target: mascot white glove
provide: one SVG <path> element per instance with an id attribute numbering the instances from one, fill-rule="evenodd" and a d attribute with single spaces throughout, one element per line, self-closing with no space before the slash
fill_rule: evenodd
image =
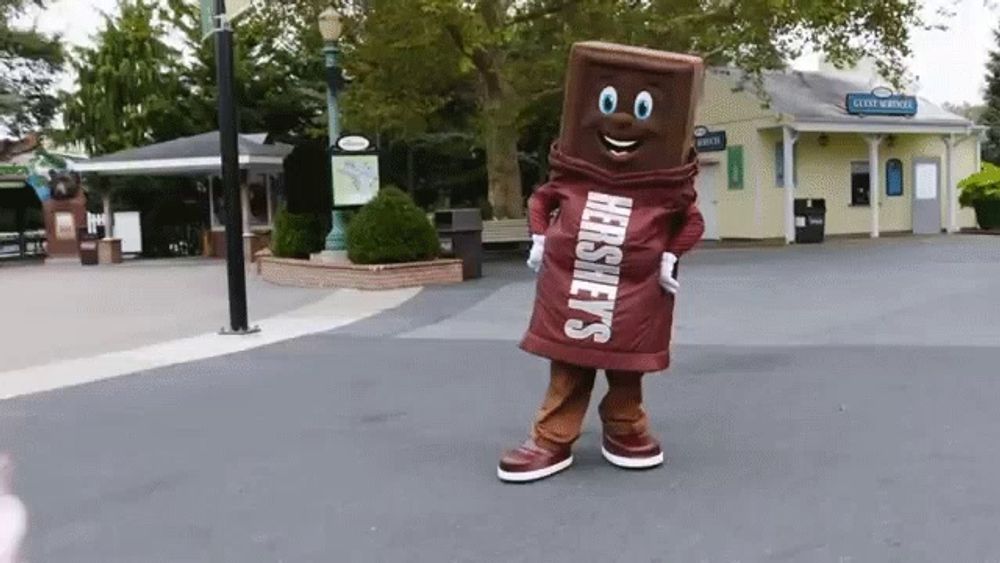
<path id="1" fill-rule="evenodd" d="M 669 251 L 662 254 L 659 281 L 662 288 L 669 293 L 676 294 L 679 288 L 679 282 L 674 278 L 673 274 L 674 268 L 678 261 L 678 257 Z"/>
<path id="2" fill-rule="evenodd" d="M 24 505 L 18 497 L 13 494 L 11 481 L 12 477 L 12 463 L 7 455 L 0 452 L 0 563 L 19 563 L 20 546 L 26 534 L 27 524 L 27 513 Z"/>
<path id="3" fill-rule="evenodd" d="M 533 234 L 532 238 L 533 243 L 527 261 L 527 266 L 537 273 L 541 266 L 544 254 L 545 239 L 544 235 Z"/>

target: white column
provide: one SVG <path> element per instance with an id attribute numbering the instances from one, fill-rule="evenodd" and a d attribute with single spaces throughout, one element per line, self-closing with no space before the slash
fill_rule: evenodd
<path id="1" fill-rule="evenodd" d="M 871 238 L 878 238 L 880 234 L 879 217 L 880 211 L 879 207 L 880 203 L 881 190 L 880 186 L 879 147 L 883 137 L 882 135 L 869 135 L 865 137 L 868 144 L 869 150 L 869 177 L 870 181 L 869 202 L 871 210 Z"/>
<path id="2" fill-rule="evenodd" d="M 104 226 L 105 228 L 105 240 L 114 239 L 114 229 L 112 208 L 111 201 L 111 194 L 110 191 L 103 193 Z"/>
<path id="3" fill-rule="evenodd" d="M 240 187 L 241 206 L 242 216 L 242 227 L 244 236 L 251 234 L 249 201 L 250 202 L 248 183 L 242 183 Z"/>
<path id="4" fill-rule="evenodd" d="M 214 202 L 214 178 L 211 176 L 208 177 L 208 196 L 209 202 L 210 224 L 210 229 L 213 229 L 219 225 L 216 216 Z"/>
<path id="5" fill-rule="evenodd" d="M 266 207 L 267 205 L 266 216 L 268 227 L 273 228 L 273 216 L 272 207 L 273 203 L 272 198 L 272 176 L 269 174 L 265 174 Z"/>
<path id="6" fill-rule="evenodd" d="M 976 134 L 976 146 L 974 158 L 975 165 L 974 172 L 979 172 L 982 167 L 982 157 L 981 153 L 982 149 L 983 133 L 981 132 Z"/>
<path id="7" fill-rule="evenodd" d="M 783 184 L 785 199 L 784 205 L 785 233 L 786 244 L 793 244 L 795 239 L 794 205 L 795 191 L 794 176 L 795 178 L 794 146 L 798 137 L 798 133 L 786 125 L 783 129 Z"/>
<path id="8" fill-rule="evenodd" d="M 953 233 L 957 231 L 958 190 L 955 184 L 954 175 L 954 149 L 956 145 L 954 133 L 942 137 L 945 147 L 946 152 L 945 157 L 945 164 L 946 168 L 945 179 L 946 184 L 945 195 L 947 198 L 947 233 Z"/>

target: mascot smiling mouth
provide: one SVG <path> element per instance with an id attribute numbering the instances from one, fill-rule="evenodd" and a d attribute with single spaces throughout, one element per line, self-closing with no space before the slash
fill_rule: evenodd
<path id="1" fill-rule="evenodd" d="M 599 139 L 607 151 L 615 158 L 625 158 L 632 155 L 641 145 L 641 140 L 628 140 L 615 138 L 599 132 Z"/>

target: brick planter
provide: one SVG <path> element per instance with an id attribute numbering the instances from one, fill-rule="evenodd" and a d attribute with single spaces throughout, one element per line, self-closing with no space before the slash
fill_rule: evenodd
<path id="1" fill-rule="evenodd" d="M 425 262 L 379 265 L 359 265 L 348 263 L 330 263 L 315 261 L 278 258 L 270 256 L 260 256 L 258 260 L 258 272 L 264 280 L 279 285 L 314 288 L 349 288 L 371 290 L 385 290 L 409 287 L 461 283 L 463 279 L 462 261 L 444 259 Z"/>

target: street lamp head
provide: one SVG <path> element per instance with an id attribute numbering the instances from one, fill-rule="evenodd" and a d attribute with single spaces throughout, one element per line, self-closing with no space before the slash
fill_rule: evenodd
<path id="1" fill-rule="evenodd" d="M 340 38 L 342 30 L 342 25 L 341 16 L 338 11 L 331 7 L 323 11 L 319 17 L 319 28 L 324 41 L 331 43 L 336 42 Z"/>

